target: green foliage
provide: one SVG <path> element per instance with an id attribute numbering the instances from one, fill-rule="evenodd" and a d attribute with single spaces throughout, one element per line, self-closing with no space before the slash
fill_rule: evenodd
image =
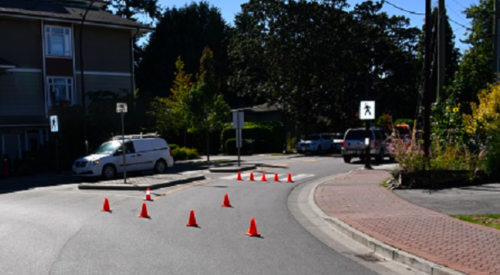
<path id="1" fill-rule="evenodd" d="M 291 120 L 296 121 L 300 127 L 317 121 L 320 116 L 330 123 L 338 123 L 340 129 L 360 121 L 353 119 L 360 100 L 366 93 L 367 74 L 369 81 L 369 90 L 378 92 L 380 110 L 391 109 L 396 113 L 413 114 L 406 106 L 415 106 L 417 91 L 415 86 L 417 65 L 414 53 L 418 29 L 408 28 L 409 20 L 399 16 L 390 17 L 385 13 L 381 12 L 382 4 L 368 1 L 356 6 L 349 11 L 347 1 L 342 0 L 320 1 L 251 0 L 242 6 L 242 12 L 236 15 L 235 30 L 229 48 L 229 56 L 233 73 L 229 79 L 230 88 L 241 95 L 245 95 L 271 103 L 278 103 Z"/>
<path id="2" fill-rule="evenodd" d="M 469 136 L 464 129 L 463 108 L 453 92 L 446 97 L 432 106 L 431 108 L 432 116 L 432 134 L 441 144 L 448 143 L 456 144 L 465 142 L 467 145 L 471 145 L 468 139 Z"/>
<path id="3" fill-rule="evenodd" d="M 245 155 L 249 155 L 254 153 L 254 145 L 252 140 L 247 139 L 243 139 L 242 142 L 242 146 L 240 149 L 240 154 Z M 232 155 L 237 155 L 236 139 L 234 138 L 226 139 L 225 146 L 227 154 Z"/>
<path id="4" fill-rule="evenodd" d="M 154 32 L 150 35 L 149 43 L 145 46 L 143 56 L 136 73 L 137 77 L 137 84 L 140 89 L 141 96 L 151 95 L 153 97 L 168 97 L 170 89 L 173 85 L 176 59 L 180 56 L 185 63 L 185 71 L 190 72 L 196 72 L 199 67 L 200 54 L 206 45 L 214 51 L 214 56 L 217 61 L 215 65 L 215 74 L 223 84 L 221 88 L 223 93 L 227 90 L 225 83 L 228 68 L 227 59 L 227 44 L 229 40 L 229 28 L 224 21 L 218 8 L 211 6 L 205 0 L 180 7 L 167 8 L 159 19 Z"/>
<path id="5" fill-rule="evenodd" d="M 183 160 L 188 160 L 195 159 L 199 158 L 199 155 L 196 149 L 191 148 L 179 147 L 176 146 L 173 150 L 172 148 L 172 153 L 174 160 L 178 161 Z"/>
<path id="6" fill-rule="evenodd" d="M 156 19 L 160 14 L 160 10 L 157 4 L 158 0 L 110 0 L 111 6 L 113 7 L 113 11 L 118 15 L 128 19 L 137 19 L 140 17 L 137 15 L 147 15 L 152 19 Z"/>
<path id="7" fill-rule="evenodd" d="M 500 180 L 500 132 L 496 131 L 498 132 L 493 133 L 487 143 L 482 149 L 483 149 L 480 154 L 480 163 L 482 168 L 483 168 L 487 175 L 496 180 Z"/>
<path id="8" fill-rule="evenodd" d="M 179 145 L 177 144 L 169 144 L 170 150 L 172 150 L 172 151 L 176 149 L 177 148 L 179 148 Z"/>
<path id="9" fill-rule="evenodd" d="M 242 137 L 247 143 L 252 145 L 251 149 L 253 153 L 266 153 L 279 152 L 283 151 L 284 141 L 284 128 L 282 123 L 274 121 L 272 122 L 245 122 L 245 126 L 242 130 Z M 227 141 L 230 139 L 235 138 L 236 134 L 236 130 L 232 128 L 232 124 L 227 124 L 225 128 L 222 130 L 221 137 L 221 144 L 225 146 L 222 150 L 228 153 L 230 149 L 227 145 Z"/>
<path id="10" fill-rule="evenodd" d="M 452 87 L 457 97 L 459 102 L 472 102 L 477 100 L 476 96 L 478 92 L 486 88 L 488 84 L 493 83 L 495 76 L 492 69 L 493 60 L 492 56 L 493 48 L 493 28 L 494 24 L 493 20 L 494 14 L 493 12 L 494 0 L 480 0 L 478 4 L 474 4 L 465 10 L 466 17 L 471 20 L 472 30 L 468 31 L 468 37 L 463 41 L 471 46 L 464 53 Z M 464 104 L 464 108 L 470 107 Z M 468 113 L 468 109 L 463 110 Z"/>

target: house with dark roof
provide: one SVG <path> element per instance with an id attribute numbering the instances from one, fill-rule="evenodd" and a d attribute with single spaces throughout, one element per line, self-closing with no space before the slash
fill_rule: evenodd
<path id="1" fill-rule="evenodd" d="M 16 158 L 22 159 L 25 152 L 35 151 L 48 142 L 50 133 L 49 118 L 62 105 L 75 105 L 84 103 L 85 93 L 101 90 L 133 93 L 135 89 L 133 59 L 133 45 L 136 37 L 151 30 L 148 26 L 117 16 L 105 10 L 106 2 L 102 1 L 70 0 L 0 0 L 0 155 L 8 154 L 12 160 Z M 82 85 L 82 74 L 84 81 Z"/>

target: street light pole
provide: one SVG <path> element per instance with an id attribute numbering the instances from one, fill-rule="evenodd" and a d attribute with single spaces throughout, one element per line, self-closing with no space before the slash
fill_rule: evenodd
<path id="1" fill-rule="evenodd" d="M 424 144 L 424 153 L 426 158 L 430 157 L 429 156 L 430 146 L 430 107 L 431 85 L 431 81 L 430 77 L 432 56 L 431 49 L 432 23 L 431 16 L 431 0 L 426 0 L 426 14 L 425 47 L 425 67 L 424 78 L 425 82 L 424 99 L 424 130 L 423 134 Z"/>
<path id="2" fill-rule="evenodd" d="M 83 130 L 86 154 L 87 156 L 89 153 L 89 147 L 87 133 L 86 117 L 86 113 L 87 109 L 86 110 L 85 89 L 84 67 L 83 50 L 83 29 L 86 18 L 89 11 L 93 5 L 97 0 L 91 0 L 87 8 L 82 16 L 81 25 L 80 23 L 79 44 L 80 69 L 81 75 L 81 84 L 80 82 L 81 90 L 81 97 L 83 112 Z"/>

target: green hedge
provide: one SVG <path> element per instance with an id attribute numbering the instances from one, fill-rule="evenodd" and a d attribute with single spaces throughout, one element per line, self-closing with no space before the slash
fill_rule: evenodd
<path id="1" fill-rule="evenodd" d="M 252 141 L 245 139 L 243 139 L 243 143 L 241 148 L 240 149 L 240 154 L 245 155 L 253 154 L 254 152 L 253 145 Z M 235 138 L 231 138 L 226 141 L 225 146 L 227 149 L 227 153 L 231 155 L 237 155 L 236 140 Z"/>
<path id="2" fill-rule="evenodd" d="M 245 122 L 245 126 L 242 130 L 242 136 L 244 141 L 242 150 L 245 147 L 250 147 L 246 153 L 266 153 L 281 152 L 285 143 L 284 138 L 284 128 L 282 122 Z M 220 150 L 232 155 L 235 151 L 235 145 L 231 147 L 227 146 L 227 141 L 236 137 L 236 130 L 232 128 L 232 124 L 228 124 L 221 134 L 221 144 L 225 147 Z"/>
<path id="3" fill-rule="evenodd" d="M 181 147 L 176 147 L 176 148 L 172 150 L 172 154 L 175 161 L 184 160 L 188 160 L 200 158 L 197 150 L 196 149 Z"/>

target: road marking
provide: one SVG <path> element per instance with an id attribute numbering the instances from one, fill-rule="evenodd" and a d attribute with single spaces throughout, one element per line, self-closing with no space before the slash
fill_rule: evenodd
<path id="1" fill-rule="evenodd" d="M 298 174 L 296 175 L 292 174 L 292 180 L 294 181 L 303 179 L 316 176 L 313 174 Z M 219 178 L 219 179 L 228 180 L 235 180 L 237 179 L 237 175 L 230 175 L 232 176 L 228 176 Z M 280 181 L 286 181 L 288 176 L 287 172 L 284 174 L 278 174 Z M 250 174 L 249 172 L 241 174 L 243 181 L 248 181 Z M 267 173 L 266 175 L 267 181 L 273 181 L 274 177 L 274 173 Z M 254 177 L 255 181 L 260 181 L 261 176 L 262 178 L 262 173 L 254 173 Z"/>
<path id="2" fill-rule="evenodd" d="M 302 162 L 315 162 L 319 160 L 314 159 L 310 159 L 308 160 L 302 160 Z"/>
<path id="3" fill-rule="evenodd" d="M 212 179 L 209 179 L 197 182 L 196 182 L 189 184 L 183 186 L 169 191 L 163 194 L 158 195 L 152 200 L 156 200 L 162 197 L 166 196 L 175 192 L 180 191 L 187 188 L 195 186 L 212 181 L 214 180 Z"/>

